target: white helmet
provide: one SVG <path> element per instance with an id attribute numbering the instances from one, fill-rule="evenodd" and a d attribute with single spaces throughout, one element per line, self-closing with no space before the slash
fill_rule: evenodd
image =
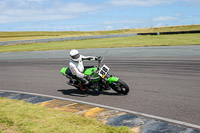
<path id="1" fill-rule="evenodd" d="M 73 61 L 80 61 L 81 57 L 80 59 L 80 55 L 78 51 L 79 50 L 74 49 L 70 51 L 70 56 Z"/>

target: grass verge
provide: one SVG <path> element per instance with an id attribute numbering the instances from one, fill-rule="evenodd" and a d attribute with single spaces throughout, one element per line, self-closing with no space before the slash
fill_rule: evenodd
<path id="1" fill-rule="evenodd" d="M 41 107 L 33 104 L 27 103 L 23 101 L 4 99 L 6 98 L 0 98 L 0 132 L 12 132 L 19 133 L 26 132 L 24 133 L 30 132 L 30 133 L 34 132 L 39 133 L 50 132 L 81 133 L 131 133 L 131 131 L 126 127 L 117 127 L 119 128 L 109 126 L 97 121 L 93 119 L 86 118 L 76 115 L 72 113 L 58 111 L 58 110 Z"/>
<path id="2" fill-rule="evenodd" d="M 0 46 L 0 52 L 12 52 L 33 51 L 37 51 L 54 50 L 73 49 L 77 49 L 98 48 L 103 48 L 124 47 L 134 47 L 155 46 L 164 46 L 191 45 L 200 45 L 200 34 L 179 34 L 175 35 L 169 35 L 149 36 L 151 35 L 145 36 L 125 37 L 115 38 L 95 39 L 72 41 L 54 42 L 46 43 L 26 44 L 10 45 Z"/>
<path id="3" fill-rule="evenodd" d="M 199 30 L 200 30 L 200 25 L 185 25 L 183 26 L 173 26 L 163 27 L 147 28 L 129 29 L 116 30 L 108 31 L 87 31 L 83 32 L 77 31 L 64 31 L 56 32 L 52 31 L 52 32 L 39 31 L 35 31 L 25 32 L 27 31 L 21 32 L 0 32 L 0 41 L 7 41 L 26 40 L 40 39 L 55 38 L 70 37 L 85 36 L 102 35 L 117 34 L 136 33 L 141 33 L 160 32 L 167 32 L 180 31 Z"/>

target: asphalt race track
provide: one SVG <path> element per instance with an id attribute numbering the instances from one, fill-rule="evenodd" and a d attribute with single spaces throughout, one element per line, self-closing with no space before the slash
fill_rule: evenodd
<path id="1" fill-rule="evenodd" d="M 127 83 L 131 89 L 129 94 L 126 96 L 119 95 L 113 91 L 104 92 L 99 95 L 93 92 L 83 93 L 70 86 L 66 85 L 66 78 L 59 73 L 61 67 L 67 66 L 68 62 L 67 59 L 48 59 L 16 60 L 0 60 L 0 89 L 20 91 L 37 93 L 68 98 L 111 106 L 158 116 L 190 123 L 200 125 L 200 56 L 193 57 L 187 56 L 177 56 L 171 57 L 131 57 L 127 58 L 123 57 L 115 58 L 113 57 L 104 59 L 105 64 L 110 67 L 110 71 L 114 72 L 115 76 L 119 77 Z M 97 62 L 86 62 L 85 65 L 90 65 Z"/>

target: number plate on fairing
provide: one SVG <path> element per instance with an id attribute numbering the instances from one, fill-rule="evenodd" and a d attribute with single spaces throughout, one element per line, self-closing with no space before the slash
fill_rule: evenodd
<path id="1" fill-rule="evenodd" d="M 109 71 L 109 67 L 108 67 L 104 64 L 102 68 L 101 66 L 99 73 L 98 71 L 98 75 L 102 77 L 103 78 L 107 75 Z"/>

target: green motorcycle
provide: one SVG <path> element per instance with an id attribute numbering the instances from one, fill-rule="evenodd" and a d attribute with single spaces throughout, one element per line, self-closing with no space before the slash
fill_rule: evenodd
<path id="1" fill-rule="evenodd" d="M 117 77 L 114 76 L 109 73 L 109 67 L 104 64 L 105 65 L 101 66 L 101 63 L 103 59 L 104 58 L 98 57 L 98 65 L 97 67 L 89 68 L 84 71 L 84 74 L 89 76 L 91 78 L 87 79 L 89 80 L 89 84 L 85 85 L 78 79 L 74 78 L 72 74 L 69 73 L 70 69 L 67 67 L 63 67 L 60 71 L 60 73 L 67 77 L 69 80 L 68 84 L 75 87 L 81 91 L 86 91 L 89 89 L 91 89 L 95 91 L 102 91 L 114 89 L 113 90 L 120 94 L 127 95 L 129 91 L 129 87 L 128 86 L 125 82 L 121 80 Z"/>

